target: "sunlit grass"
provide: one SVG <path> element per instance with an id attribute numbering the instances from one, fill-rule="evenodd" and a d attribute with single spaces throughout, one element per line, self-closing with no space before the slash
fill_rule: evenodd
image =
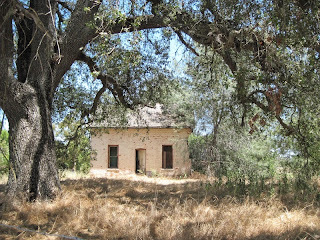
<path id="1" fill-rule="evenodd" d="M 59 176 L 60 180 L 73 179 L 80 179 L 89 178 L 89 174 L 87 174 L 82 172 L 69 170 L 60 170 L 59 172 Z"/>
<path id="2" fill-rule="evenodd" d="M 53 234 L 62 234 L 87 239 L 244 239 L 320 239 L 320 210 L 316 204 L 311 202 L 288 207 L 285 202 L 273 197 L 257 199 L 231 197 L 227 195 L 218 195 L 211 189 L 205 188 L 204 179 L 183 180 L 156 178 L 149 179 L 144 177 L 127 180 L 123 176 L 96 179 L 69 179 L 62 182 L 63 191 L 54 202 L 47 201 L 31 203 L 25 202 L 3 203 L 0 215 L 0 223 L 20 226 Z M 0 239 L 15 239 L 19 234 L 19 239 L 60 239 L 53 237 L 49 238 L 42 235 L 7 229 L 1 227 Z"/>

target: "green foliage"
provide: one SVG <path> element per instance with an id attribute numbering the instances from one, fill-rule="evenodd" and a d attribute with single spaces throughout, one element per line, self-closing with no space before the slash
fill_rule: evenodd
<path id="1" fill-rule="evenodd" d="M 221 124 L 226 121 L 232 122 L 236 125 L 240 125 L 238 121 L 241 112 L 235 98 L 237 91 L 233 76 L 222 60 L 221 57 L 213 52 L 208 51 L 203 55 L 192 59 L 188 65 L 188 69 L 187 73 L 190 78 L 186 80 L 186 84 L 190 89 L 191 95 L 189 99 L 190 103 L 192 106 L 194 114 L 198 123 L 197 130 L 203 132 L 208 133 L 212 130 L 213 135 L 217 135 Z"/>
<path id="2" fill-rule="evenodd" d="M 84 128 L 81 128 L 77 123 L 73 121 L 69 122 L 65 119 L 64 121 L 59 124 L 56 128 L 56 149 L 58 169 L 61 170 L 71 170 L 83 172 L 87 173 L 90 168 L 90 161 L 92 153 L 91 151 L 89 135 L 88 131 Z"/>
<path id="3" fill-rule="evenodd" d="M 273 150 L 273 145 L 270 139 L 260 136 L 252 136 L 242 131 L 237 130 L 231 126 L 223 125 L 223 129 L 215 140 L 213 135 L 198 136 L 194 135 L 190 135 L 189 144 L 190 154 L 195 170 L 201 171 L 219 178 L 226 177 L 230 180 L 243 179 L 241 180 L 252 179 L 256 176 L 267 178 L 271 178 L 275 175 L 277 155 Z"/>
<path id="4" fill-rule="evenodd" d="M 194 90 L 199 91 L 196 100 L 199 118 L 207 124 L 214 125 L 213 129 L 219 128 L 219 118 L 222 122 L 225 118 L 236 119 L 233 124 L 251 124 L 251 132 L 263 129 L 267 131 L 274 131 L 276 121 L 283 129 L 276 133 L 291 143 L 290 149 L 314 162 L 319 161 L 319 122 L 317 114 L 320 104 L 317 92 L 320 86 L 319 72 L 320 68 L 319 61 L 319 1 L 236 1 L 232 0 L 216 1 L 210 1 L 202 0 L 200 6 L 201 17 L 212 21 L 211 33 L 216 38 L 215 31 L 222 29 L 227 32 L 226 37 L 230 39 L 221 39 L 220 45 L 214 47 L 198 45 L 196 50 L 201 55 L 190 60 L 188 74 L 192 77 L 191 84 Z M 255 50 L 250 49 L 249 45 L 254 43 L 258 39 Z"/>
<path id="5" fill-rule="evenodd" d="M 96 39 L 86 46 L 84 52 L 96 62 L 97 69 L 89 73 L 89 69 L 80 63 L 74 65 L 65 78 L 56 97 L 56 119 L 65 119 L 67 128 L 72 129 L 77 125 L 85 125 L 93 120 L 107 123 L 109 119 L 116 119 L 119 125 L 125 124 L 124 108 L 118 105 L 125 103 L 131 107 L 147 104 L 163 103 L 169 112 L 182 122 L 186 119 L 191 123 L 196 120 L 196 135 L 190 138 L 190 147 L 195 169 L 211 173 L 220 178 L 225 177 L 231 182 L 261 182 L 265 179 L 290 178 L 290 174 L 296 175 L 307 170 L 305 176 L 317 175 L 320 169 L 319 108 L 320 104 L 317 91 L 320 87 L 318 38 L 319 28 L 319 4 L 315 1 L 246 1 L 225 0 L 221 1 L 191 1 L 175 2 L 168 4 L 164 3 L 151 10 L 149 6 L 140 2 L 124 2 L 122 7 L 118 2 L 108 1 L 95 17 L 95 22 L 91 23 L 100 33 Z M 184 54 L 188 69 L 175 79 L 168 66 L 168 59 L 173 30 L 181 32 L 189 44 L 200 54 L 197 58 Z M 124 27 L 121 34 L 113 35 L 107 27 L 119 22 L 124 24 L 128 16 L 135 17 L 132 28 L 138 28 L 150 10 L 158 14 L 168 13 L 162 21 L 172 23 L 173 29 L 136 31 L 130 32 Z M 116 83 L 110 83 L 105 91 L 98 100 L 99 106 L 94 110 L 95 95 L 103 86 L 95 80 L 101 74 L 111 77 Z M 185 12 L 190 13 L 190 18 L 175 24 Z M 221 41 L 207 44 L 208 36 Z M 209 25 L 208 30 L 200 28 L 201 23 L 205 22 Z M 78 79 L 79 75 L 88 80 L 81 84 Z M 190 23 L 199 35 L 188 30 Z M 115 91 L 116 87 L 122 88 L 122 96 Z M 288 167 L 289 174 L 279 174 Z M 260 137 L 267 132 L 269 137 Z M 63 140 L 59 145 L 66 146 Z"/>
<path id="6" fill-rule="evenodd" d="M 226 38 L 212 46 L 201 44 L 194 46 L 199 55 L 190 60 L 187 73 L 190 78 L 187 83 L 192 91 L 192 102 L 197 121 L 196 135 L 192 136 L 189 143 L 194 169 L 217 177 L 219 184 L 228 184 L 230 192 L 240 192 L 244 194 L 248 191 L 260 193 L 267 189 L 271 193 L 284 191 L 289 189 L 295 191 L 314 191 L 313 177 L 318 177 L 320 168 L 319 108 L 320 104 L 317 91 L 320 87 L 319 69 L 319 2 L 315 1 L 207 1 L 203 0 L 201 6 L 201 17 L 212 22 L 209 35 L 219 39 L 215 32 L 221 30 Z M 249 46 L 257 40 L 256 49 L 252 50 Z M 194 38 L 197 43 L 201 42 Z"/>
<path id="7" fill-rule="evenodd" d="M 192 93 L 181 84 L 178 83 L 174 84 L 176 83 L 172 84 L 172 89 L 167 93 L 166 97 L 162 99 L 161 104 L 162 102 L 163 106 L 164 113 L 172 116 L 178 126 L 183 127 L 189 127 L 194 128 L 196 123 L 195 124 L 194 111 L 194 106 L 192 100 L 191 102 L 192 97 Z"/>
<path id="8" fill-rule="evenodd" d="M 87 46 L 85 50 L 95 61 L 100 71 L 92 71 L 84 64 L 80 62 L 73 65 L 70 71 L 66 74 L 55 95 L 53 119 L 55 123 L 56 145 L 59 168 L 87 171 L 90 166 L 89 160 L 91 152 L 89 144 L 89 127 L 93 125 L 114 126 L 125 127 L 127 121 L 126 116 L 127 107 L 136 108 L 142 105 L 151 105 L 165 102 L 177 84 L 176 80 L 172 78 L 168 69 L 161 67 L 167 63 L 168 48 L 169 44 L 161 43 L 157 36 L 162 32 L 157 30 L 141 33 L 137 32 L 122 34 L 122 36 L 113 36 L 104 32 L 98 39 Z M 110 77 L 111 81 L 104 86 L 96 79 L 101 74 Z M 169 34 L 161 41 L 169 41 L 170 35 Z M 80 81 L 78 77 L 87 78 L 86 82 Z M 97 97 L 105 86 L 104 90 L 101 95 Z"/>
<path id="9" fill-rule="evenodd" d="M 190 99 L 197 119 L 196 133 L 189 138 L 189 148 L 193 169 L 215 177 L 218 181 L 207 187 L 215 187 L 216 190 L 227 189 L 228 193 L 233 195 L 276 194 L 280 193 L 297 192 L 300 199 L 315 194 L 315 185 L 312 181 L 313 177 L 319 176 L 319 122 L 317 114 L 320 105 L 316 92 L 319 87 L 319 78 L 313 73 L 315 65 L 311 68 L 304 63 L 303 54 L 298 52 L 282 54 L 283 61 L 288 63 L 291 72 L 297 74 L 284 81 L 286 85 L 283 92 L 288 95 L 282 96 L 281 103 L 288 106 L 282 109 L 281 116 L 285 121 L 289 121 L 296 132 L 290 136 L 287 136 L 287 131 L 275 124 L 274 117 L 277 113 L 266 112 L 253 104 L 244 100 L 250 93 L 269 85 L 267 82 L 263 85 L 258 82 L 260 78 L 264 81 L 264 73 L 256 69 L 254 65 L 249 64 L 245 54 L 237 61 L 239 69 L 235 75 L 230 72 L 220 56 L 213 51 L 207 50 L 198 57 L 193 58 L 189 65 L 188 72 L 190 79 L 186 83 L 192 91 Z M 248 77 L 256 74 L 257 81 L 247 81 Z M 260 101 L 266 101 L 266 105 L 271 104 L 261 96 Z M 203 48 L 199 48 L 200 53 Z"/>
<path id="10" fill-rule="evenodd" d="M 9 135 L 7 131 L 6 130 L 2 130 L 1 132 L 0 139 L 0 175 L 5 174 L 3 173 L 8 173 L 9 165 Z"/>
<path id="11" fill-rule="evenodd" d="M 214 136 L 210 135 L 203 136 L 199 135 L 191 135 L 189 139 L 189 150 L 193 169 L 215 178 L 214 182 L 208 183 L 207 188 L 213 188 L 215 192 L 223 191 L 226 194 L 238 197 L 246 195 L 253 196 L 270 195 L 268 196 L 278 195 L 282 197 L 289 196 L 293 201 L 298 200 L 308 201 L 313 200 L 320 203 L 320 196 L 318 193 L 318 179 L 320 174 L 318 166 L 316 168 L 310 160 L 296 155 L 292 152 L 285 155 L 281 154 L 280 150 L 276 148 L 277 144 L 272 137 L 249 135 L 243 132 L 236 131 L 229 126 L 220 133 L 215 145 L 212 145 Z"/>
<path id="12" fill-rule="evenodd" d="M 168 90 L 172 88 L 173 79 L 170 70 L 165 67 L 168 63 L 168 54 L 170 42 L 170 35 L 163 37 L 161 29 L 149 31 L 128 33 L 124 33 L 120 36 L 112 36 L 107 34 L 100 37 L 98 41 L 87 46 L 87 51 L 93 54 L 102 71 L 101 73 L 111 76 L 123 90 L 123 97 L 126 102 L 134 106 L 141 104 L 153 104 L 161 101 L 166 97 Z"/>

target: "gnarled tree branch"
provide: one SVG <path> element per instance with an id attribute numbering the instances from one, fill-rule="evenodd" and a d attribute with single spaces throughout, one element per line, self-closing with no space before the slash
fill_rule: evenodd
<path id="1" fill-rule="evenodd" d="M 113 95 L 116 100 L 126 107 L 132 109 L 133 105 L 126 100 L 125 97 L 125 89 L 120 86 L 114 78 L 109 75 L 105 74 L 102 74 L 98 66 L 97 66 L 92 58 L 86 55 L 82 52 L 78 55 L 78 56 L 77 60 L 85 62 L 88 66 L 91 72 L 96 72 L 100 73 L 95 77 L 100 80 L 103 86 L 101 88 L 97 93 L 94 99 L 93 105 L 92 105 L 91 109 L 87 111 L 84 113 L 85 115 L 94 114 L 96 111 L 101 97 L 104 92 L 108 89 Z"/>
<path id="2" fill-rule="evenodd" d="M 179 31 L 175 31 L 175 32 L 182 43 L 191 51 L 197 56 L 199 56 L 199 55 L 196 51 L 190 44 L 185 41 L 183 37 L 181 32 Z"/>
<path id="3" fill-rule="evenodd" d="M 72 14 L 61 45 L 61 54 L 63 57 L 60 64 L 57 67 L 57 71 L 55 83 L 55 89 L 59 84 L 62 77 L 65 73 L 71 66 L 73 62 L 77 59 L 82 50 L 87 43 L 91 41 L 99 35 L 100 31 L 107 32 L 114 34 L 124 32 L 129 32 L 147 29 L 151 29 L 158 28 L 166 26 L 161 17 L 150 15 L 138 18 L 140 22 L 139 26 L 134 25 L 137 17 L 129 17 L 124 21 L 116 21 L 112 24 L 108 26 L 104 27 L 102 26 L 98 29 L 88 26 L 88 23 L 93 22 L 95 13 L 97 13 L 100 5 L 92 5 L 92 2 L 89 6 L 84 0 L 80 0 L 76 3 L 82 6 L 80 8 L 76 6 L 76 10 Z M 92 8 L 87 13 L 83 11 L 83 8 L 87 6 Z"/>
<path id="4" fill-rule="evenodd" d="M 256 97 L 253 97 L 254 92 L 253 94 L 250 94 L 250 99 L 247 101 L 249 101 L 257 106 L 267 114 L 271 112 L 268 106 L 266 106 L 255 98 Z M 288 136 L 294 133 L 295 131 L 293 127 L 285 123 L 282 118 L 281 118 L 279 114 L 275 114 L 275 117 L 280 124 L 287 132 L 287 134 Z M 257 93 L 261 93 L 264 94 L 267 98 L 265 91 L 256 90 Z"/>

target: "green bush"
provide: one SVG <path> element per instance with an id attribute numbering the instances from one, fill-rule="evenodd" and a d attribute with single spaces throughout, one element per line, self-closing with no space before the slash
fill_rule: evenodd
<path id="1" fill-rule="evenodd" d="M 316 160 L 307 159 L 300 156 L 286 156 L 282 155 L 277 151 L 273 141 L 267 137 L 255 136 L 249 136 L 245 134 L 239 135 L 235 132 L 231 133 L 229 128 L 219 138 L 213 141 L 213 135 L 200 136 L 202 135 L 191 135 L 189 139 L 189 148 L 192 165 L 194 170 L 216 178 L 214 182 L 208 183 L 207 188 L 214 188 L 215 193 L 222 191 L 229 195 L 236 196 L 250 195 L 251 196 L 260 196 L 261 194 L 278 195 L 286 196 L 291 194 L 294 200 L 307 200 L 320 202 L 320 196 L 316 179 L 320 178 Z"/>
<path id="2" fill-rule="evenodd" d="M 2 130 L 1 132 L 0 139 L 0 175 L 8 173 L 9 165 L 9 135 L 7 131 L 6 130 Z"/>

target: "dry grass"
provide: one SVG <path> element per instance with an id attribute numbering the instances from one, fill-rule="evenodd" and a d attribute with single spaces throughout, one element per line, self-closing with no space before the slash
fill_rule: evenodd
<path id="1" fill-rule="evenodd" d="M 66 180 L 62 183 L 63 191 L 54 202 L 16 203 L 3 203 L 0 212 L 0 223 L 14 225 L 53 234 L 61 234 L 69 236 L 76 236 L 83 239 L 320 239 L 320 209 L 314 205 L 309 203 L 301 208 L 301 203 L 288 209 L 285 204 L 276 199 L 267 199 L 253 200 L 248 198 L 240 200 L 226 196 L 218 196 L 204 188 L 204 180 L 180 180 L 160 179 L 131 176 L 129 180 L 121 178 L 110 177 L 106 179 L 88 179 Z M 0 227 L 0 239 L 64 239 L 58 237 L 41 235 L 8 228 Z"/>

